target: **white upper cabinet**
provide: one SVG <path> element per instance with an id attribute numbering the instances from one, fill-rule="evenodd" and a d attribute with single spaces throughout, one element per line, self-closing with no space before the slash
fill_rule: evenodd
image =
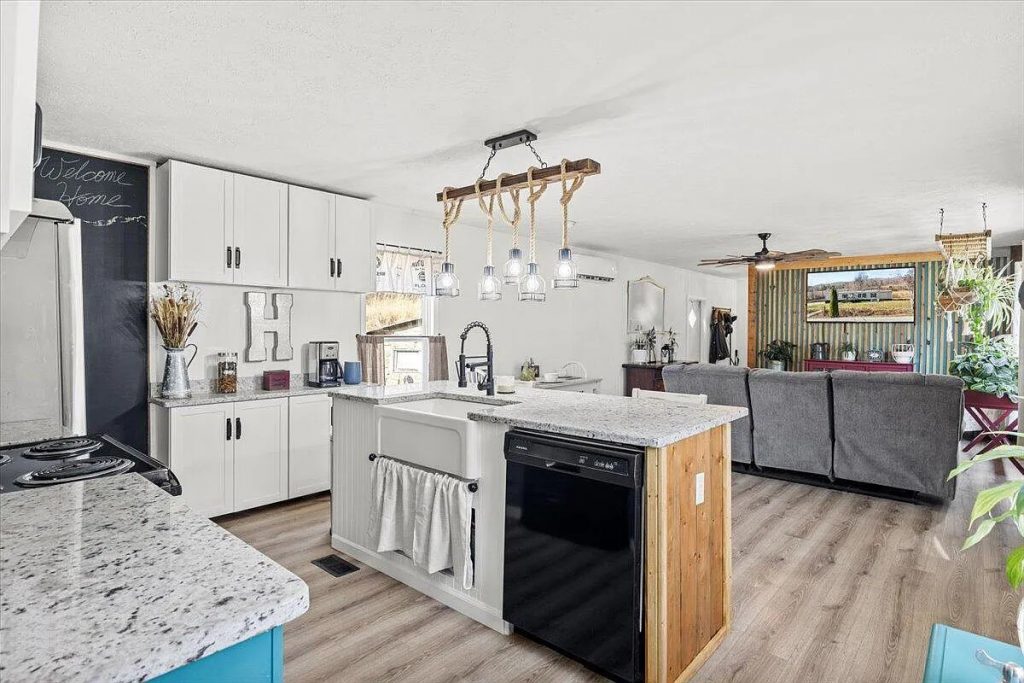
<path id="1" fill-rule="evenodd" d="M 234 173 L 233 250 L 234 283 L 239 284 L 272 287 L 285 287 L 288 283 L 288 193 L 286 184 Z"/>
<path id="2" fill-rule="evenodd" d="M 33 198 L 33 170 L 38 43 L 40 2 L 35 0 L 22 2 L 0 2 L 0 81 L 2 88 L 0 99 L 0 246 L 4 243 L 7 234 L 15 229 L 30 212 Z"/>
<path id="3" fill-rule="evenodd" d="M 362 200 L 296 186 L 289 186 L 289 283 L 290 287 L 355 292 L 372 292 L 375 285 L 375 241 L 369 203 Z"/>
<path id="4" fill-rule="evenodd" d="M 234 174 L 223 171 L 170 160 L 160 168 L 161 182 L 167 182 L 166 205 L 166 216 L 169 244 L 168 278 L 175 280 L 221 283 L 234 283 L 233 203 Z"/>
<path id="5" fill-rule="evenodd" d="M 166 279 L 280 288 L 286 287 L 362 293 L 375 290 L 375 239 L 369 202 L 353 198 L 172 160 L 158 167 L 158 195 L 167 232 L 168 268 Z"/>
<path id="6" fill-rule="evenodd" d="M 336 263 L 334 259 L 335 243 L 335 196 L 329 193 L 296 186 L 289 186 L 289 286 L 299 288 L 334 290 L 336 281 Z"/>
<path id="7" fill-rule="evenodd" d="M 375 288 L 376 254 L 375 237 L 371 220 L 370 205 L 367 201 L 337 195 L 335 217 L 336 243 L 334 254 L 337 260 L 337 289 L 342 291 L 357 292 L 372 292 Z"/>

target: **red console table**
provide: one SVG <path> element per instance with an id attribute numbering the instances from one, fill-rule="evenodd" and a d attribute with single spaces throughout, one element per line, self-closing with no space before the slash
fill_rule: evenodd
<path id="1" fill-rule="evenodd" d="M 965 390 L 964 395 L 965 410 L 982 428 L 981 432 L 971 440 L 963 451 L 967 452 L 979 445 L 984 444 L 979 453 L 984 453 L 1000 445 L 1008 445 L 1012 443 L 1008 435 L 992 433 L 1004 431 L 1013 431 L 1017 428 L 1019 411 L 1019 406 L 1007 397 L 1001 397 L 972 390 Z M 1024 467 L 1014 459 L 1010 461 L 1024 473 Z M 992 417 L 985 413 L 986 409 L 995 413 Z"/>
<path id="2" fill-rule="evenodd" d="M 847 370 L 875 372 L 914 372 L 914 365 L 910 363 L 859 361 L 831 360 L 823 360 L 805 359 L 804 364 L 804 371 Z"/>

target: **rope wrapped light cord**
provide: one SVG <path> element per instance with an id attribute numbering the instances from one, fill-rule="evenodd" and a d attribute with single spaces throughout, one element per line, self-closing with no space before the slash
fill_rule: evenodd
<path id="1" fill-rule="evenodd" d="M 574 193 L 582 186 L 584 179 L 583 175 L 577 175 L 570 186 L 567 184 L 566 169 L 569 162 L 566 158 L 561 161 L 561 179 L 562 194 L 560 199 L 560 203 L 562 208 L 562 248 L 569 248 L 568 239 L 569 223 L 568 216 L 568 206 Z"/>
<path id="2" fill-rule="evenodd" d="M 502 185 L 505 178 L 512 175 L 508 173 L 503 173 L 497 177 L 495 192 L 500 212 L 504 220 L 512 228 L 512 248 L 518 248 L 519 244 L 519 223 L 521 219 L 520 195 L 521 187 L 510 188 L 508 191 L 513 203 L 513 214 L 510 218 L 504 206 L 502 198 Z"/>
<path id="3" fill-rule="evenodd" d="M 452 187 L 446 187 L 443 191 L 442 199 L 443 215 L 443 224 L 445 238 L 444 251 L 444 258 L 445 262 L 449 262 L 450 241 L 450 231 L 452 227 L 458 219 L 460 214 L 463 198 L 459 198 L 449 199 L 447 195 L 449 190 L 456 189 Z"/>
<path id="4" fill-rule="evenodd" d="M 480 186 L 482 179 L 478 179 L 475 184 L 478 201 L 481 209 L 486 216 L 487 226 L 486 265 L 492 267 L 493 237 L 493 213 L 495 197 L 494 193 L 489 194 L 489 200 L 486 204 Z"/>
<path id="5" fill-rule="evenodd" d="M 534 183 L 533 174 L 538 168 L 531 166 L 527 172 L 527 184 L 529 193 L 527 200 L 529 204 L 530 216 L 530 242 L 529 246 L 530 258 L 530 263 L 535 263 L 536 245 L 536 203 L 547 188 L 547 181 L 541 181 L 539 185 L 539 189 L 534 190 Z"/>

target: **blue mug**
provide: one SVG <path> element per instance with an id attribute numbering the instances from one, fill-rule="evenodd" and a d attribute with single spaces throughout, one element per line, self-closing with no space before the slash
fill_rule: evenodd
<path id="1" fill-rule="evenodd" d="M 356 385 L 362 383 L 362 369 L 361 362 L 355 361 L 345 361 L 343 368 L 343 379 L 345 384 L 352 385 Z"/>

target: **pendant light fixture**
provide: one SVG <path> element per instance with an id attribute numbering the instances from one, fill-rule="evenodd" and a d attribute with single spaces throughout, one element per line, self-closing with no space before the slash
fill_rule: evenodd
<path id="1" fill-rule="evenodd" d="M 541 182 L 534 191 L 533 175 L 536 167 L 530 167 L 527 172 L 528 200 L 530 215 L 529 256 L 526 272 L 519 282 L 519 300 L 525 302 L 544 302 L 546 298 L 546 283 L 540 274 L 536 260 L 536 203 L 547 188 L 547 181 Z"/>
<path id="2" fill-rule="evenodd" d="M 448 199 L 448 191 L 454 188 L 445 188 L 442 207 L 444 216 L 442 224 L 444 231 L 444 260 L 441 267 L 441 272 L 434 277 L 434 294 L 438 296 L 457 297 L 460 293 L 460 284 L 455 272 L 454 264 L 450 260 L 450 238 L 451 228 L 458 219 L 461 209 L 463 198 Z"/>
<path id="3" fill-rule="evenodd" d="M 569 245 L 568 234 L 569 230 L 568 207 L 574 193 L 582 186 L 585 176 L 579 175 L 574 178 L 571 186 L 567 183 L 566 168 L 569 160 L 563 159 L 560 165 L 562 194 L 560 200 L 562 211 L 562 241 L 554 271 L 553 285 L 554 289 L 568 289 L 577 288 L 579 283 L 576 264 L 573 258 Z"/>
<path id="4" fill-rule="evenodd" d="M 486 229 L 487 233 L 486 240 L 486 262 L 481 279 L 478 285 L 478 298 L 482 301 L 497 301 L 502 299 L 502 282 L 495 274 L 493 263 L 493 213 L 495 198 L 495 193 L 491 193 L 487 202 L 484 201 L 484 195 L 480 190 L 481 177 L 476 181 L 477 196 L 479 204 L 486 217 L 487 224 Z"/>
<path id="5" fill-rule="evenodd" d="M 508 192 L 513 204 L 513 213 L 511 217 L 507 214 L 502 198 L 502 187 L 504 179 L 511 174 L 503 173 L 496 180 L 495 192 L 497 199 L 499 210 L 506 223 L 512 228 L 512 243 L 509 253 L 509 257 L 503 268 L 503 278 L 504 284 L 517 286 L 524 272 L 524 266 L 522 258 L 522 252 L 519 246 L 519 224 L 521 217 L 520 196 L 521 188 L 509 188 Z"/>

